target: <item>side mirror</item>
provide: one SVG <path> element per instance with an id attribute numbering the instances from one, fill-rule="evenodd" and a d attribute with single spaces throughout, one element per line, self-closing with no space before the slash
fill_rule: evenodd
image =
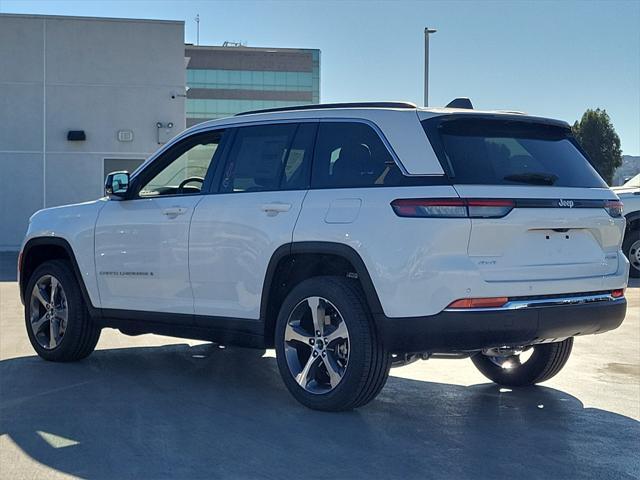
<path id="1" fill-rule="evenodd" d="M 105 195 L 111 198 L 115 197 L 124 198 L 126 195 L 129 185 L 129 173 L 126 171 L 120 171 L 116 172 L 112 172 L 107 175 L 105 182 Z"/>

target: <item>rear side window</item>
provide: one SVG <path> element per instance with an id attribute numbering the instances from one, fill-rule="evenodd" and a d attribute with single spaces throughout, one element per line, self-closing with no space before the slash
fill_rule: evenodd
<path id="1" fill-rule="evenodd" d="M 264 125 L 238 128 L 229 153 L 222 180 L 220 191 L 224 193 L 239 192 L 251 192 L 300 189 L 307 188 L 316 124 L 304 124 L 282 124 Z"/>
<path id="2" fill-rule="evenodd" d="M 318 133 L 313 164 L 312 183 L 312 188 L 328 188 L 369 187 L 395 185 L 402 183 L 402 175 L 385 145 L 374 129 L 367 124 L 355 122 L 321 122 L 318 128 Z"/>
<path id="3" fill-rule="evenodd" d="M 438 117 L 423 121 L 425 130 L 443 167 L 454 183 L 463 184 L 525 185 L 537 185 L 569 187 L 607 187 L 604 182 L 582 153 L 568 129 L 560 126 L 514 120 Z"/>

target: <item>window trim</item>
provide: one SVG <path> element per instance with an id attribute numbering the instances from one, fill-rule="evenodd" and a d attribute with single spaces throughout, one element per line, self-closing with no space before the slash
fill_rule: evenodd
<path id="1" fill-rule="evenodd" d="M 243 127 L 287 123 L 316 123 L 335 122 L 362 123 L 367 125 L 374 129 L 391 155 L 394 161 L 404 176 L 420 178 L 431 177 L 442 177 L 442 174 L 433 174 L 427 175 L 411 174 L 407 171 L 390 143 L 378 125 L 374 122 L 368 119 L 360 117 L 309 117 L 307 118 L 293 118 L 271 119 L 251 120 L 218 124 L 214 126 L 209 125 L 205 122 L 196 125 L 191 128 L 197 129 L 192 132 L 186 131 L 175 140 L 178 141 L 188 136 L 216 129 L 227 130 Z M 231 117 L 231 119 L 243 118 L 241 117 Z"/>

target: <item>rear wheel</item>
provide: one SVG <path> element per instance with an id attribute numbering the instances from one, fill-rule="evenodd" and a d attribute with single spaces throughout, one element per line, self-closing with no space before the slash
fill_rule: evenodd
<path id="1" fill-rule="evenodd" d="M 534 345 L 524 349 L 520 352 L 511 352 L 502 356 L 499 349 L 490 349 L 483 353 L 479 353 L 471 357 L 473 363 L 483 375 L 497 384 L 507 386 L 526 386 L 543 382 L 553 377 L 564 367 L 571 353 L 573 342 L 573 336 L 561 342 L 550 343 Z"/>
<path id="2" fill-rule="evenodd" d="M 302 282 L 291 291 L 284 301 L 277 321 L 275 339 L 278 366 L 284 382 L 290 392 L 299 402 L 312 409 L 331 411 L 349 410 L 364 405 L 372 400 L 382 389 L 388 376 L 391 358 L 379 339 L 360 288 L 354 281 L 339 277 L 317 277 Z"/>
<path id="3" fill-rule="evenodd" d="M 623 251 L 630 263 L 630 267 L 629 276 L 635 278 L 640 278 L 640 229 L 636 229 L 627 231 L 623 243 Z"/>
<path id="4" fill-rule="evenodd" d="M 28 283 L 25 292 L 25 317 L 26 327 L 30 342 L 38 355 L 46 360 L 63 362 L 79 360 L 89 355 L 94 349 L 100 336 L 101 329 L 94 325 L 90 318 L 75 276 L 68 262 L 61 260 L 54 260 L 43 263 L 35 270 Z"/>

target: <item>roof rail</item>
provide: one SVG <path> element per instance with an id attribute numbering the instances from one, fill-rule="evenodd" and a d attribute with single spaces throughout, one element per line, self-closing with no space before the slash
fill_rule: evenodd
<path id="1" fill-rule="evenodd" d="M 445 108 L 471 109 L 473 109 L 473 106 L 469 98 L 463 97 L 458 97 L 460 98 L 456 98 L 449 103 L 447 104 Z"/>
<path id="2" fill-rule="evenodd" d="M 251 114 L 288 111 L 309 110 L 323 109 L 346 108 L 385 108 L 408 109 L 415 109 L 418 107 L 414 104 L 409 102 L 353 102 L 351 103 L 338 103 L 316 104 L 311 104 L 283 107 L 273 108 L 249 111 L 237 113 L 235 116 L 239 116 Z"/>

